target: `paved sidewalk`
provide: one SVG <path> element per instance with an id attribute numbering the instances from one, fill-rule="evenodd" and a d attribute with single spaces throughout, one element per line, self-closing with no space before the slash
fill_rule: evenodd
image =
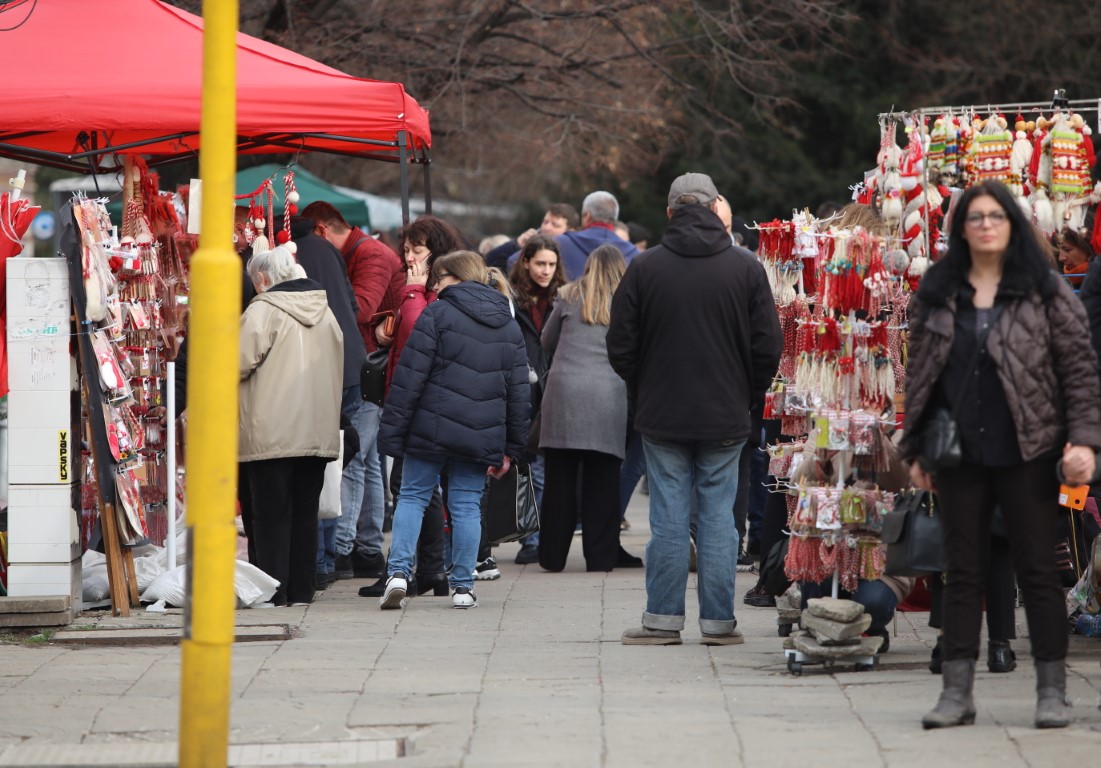
<path id="1" fill-rule="evenodd" d="M 979 717 L 974 727 L 924 733 L 918 719 L 935 701 L 941 681 L 924 669 L 934 638 L 925 614 L 900 614 L 897 633 L 877 672 L 830 672 L 810 666 L 798 679 L 787 674 L 773 610 L 746 608 L 740 598 L 756 577 L 738 575 L 738 618 L 745 645 L 711 648 L 698 644 L 693 576 L 684 646 L 628 647 L 618 643 L 622 630 L 639 622 L 645 599 L 642 570 L 585 573 L 576 537 L 569 565 L 561 575 L 512 564 L 516 544 L 497 548 L 502 579 L 477 585 L 478 609 L 455 611 L 447 598 L 418 597 L 403 611 L 379 611 L 377 601 L 356 596 L 363 580 L 337 582 L 308 608 L 239 611 L 239 624 L 290 624 L 295 635 L 290 640 L 240 643 L 234 648 L 231 733 L 236 765 L 554 766 L 915 766 L 1091 765 L 1101 753 L 1097 689 L 1101 682 L 1101 639 L 1071 638 L 1070 689 L 1080 723 L 1062 732 L 1033 730 L 1034 678 L 1023 639 L 1015 642 L 1021 666 L 1008 676 L 979 672 L 976 688 Z M 119 646 L 0 646 L 0 765 L 163 765 L 177 734 L 180 648 Z M 622 539 L 629 552 L 644 554 L 646 496 L 636 496 L 629 516 L 635 526 Z M 371 763 L 373 752 L 394 754 L 394 739 L 405 739 L 406 757 Z M 142 615 L 131 621 L 101 620 L 102 627 L 166 621 Z M 46 762 L 65 750 L 70 762 Z"/>

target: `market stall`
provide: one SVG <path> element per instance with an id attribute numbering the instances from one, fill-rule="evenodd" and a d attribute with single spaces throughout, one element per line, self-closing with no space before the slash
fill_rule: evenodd
<path id="1" fill-rule="evenodd" d="M 59 375 L 52 407 L 42 409 L 29 393 L 12 393 L 11 412 L 44 422 L 22 424 L 26 432 L 12 435 L 11 454 L 32 471 L 14 474 L 9 520 L 40 519 L 37 500 L 48 491 L 60 518 L 73 518 L 73 507 L 111 512 L 110 541 L 124 545 L 121 562 L 110 563 L 112 607 L 123 614 L 138 597 L 137 577 L 125 546 L 151 536 L 150 511 L 177 494 L 167 463 L 163 384 L 184 328 L 189 257 L 197 242 L 186 226 L 186 205 L 160 189 L 155 167 L 193 157 L 199 150 L 202 19 L 155 0 L 105 0 L 101 3 L 56 0 L 36 4 L 22 25 L 3 34 L 9 60 L 37 63 L 5 85 L 5 108 L 0 115 L 0 156 L 87 173 L 122 171 L 124 200 L 122 220 L 111 221 L 99 200 L 78 195 L 72 202 L 74 232 L 63 259 L 48 259 L 51 291 L 67 279 L 78 310 L 78 324 L 51 340 L 40 327 L 20 327 L 22 344 L 35 345 L 35 355 L 67 360 L 80 348 L 83 385 Z M 430 198 L 428 168 L 431 139 L 427 114 L 401 85 L 352 77 L 295 53 L 245 35 L 238 35 L 237 146 L 239 153 L 323 152 L 400 163 L 404 215 L 408 217 L 409 163 L 424 165 L 426 198 Z M 12 549 L 12 577 L 19 593 L 80 597 L 80 543 L 92 535 L 90 514 L 49 530 L 36 525 L 30 546 Z M 270 193 L 242 201 L 253 209 L 267 200 L 266 222 L 250 214 L 250 230 L 276 240 Z M 73 461 L 74 435 L 84 436 L 85 466 Z M 61 434 L 53 421 L 69 422 L 83 414 L 84 427 Z M 292 211 L 285 194 L 294 188 L 284 180 L 281 219 Z M 124 53 L 105 42 L 125 38 Z M 69 456 L 58 471 L 58 450 Z"/>

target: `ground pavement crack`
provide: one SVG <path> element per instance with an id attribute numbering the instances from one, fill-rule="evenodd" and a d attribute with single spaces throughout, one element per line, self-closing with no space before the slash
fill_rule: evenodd
<path id="1" fill-rule="evenodd" d="M 600 733 L 601 743 L 600 766 L 606 766 L 608 757 L 607 725 L 605 708 L 606 700 L 605 677 L 603 663 L 603 643 L 597 641 L 597 662 L 598 666 L 597 677 L 599 684 L 599 704 L 598 709 L 600 721 Z M 601 601 L 600 624 L 598 631 L 598 638 L 603 638 L 605 633 L 605 622 L 607 606 L 607 592 L 608 576 L 606 572 L 602 580 L 600 597 Z"/>
<path id="2" fill-rule="evenodd" d="M 716 655 L 711 647 L 707 647 L 713 674 L 719 685 L 723 697 L 724 707 L 727 713 L 731 730 L 737 742 L 738 748 L 738 765 L 742 766 L 746 765 L 745 756 L 745 743 L 738 729 L 736 716 L 732 708 L 731 698 L 726 692 L 726 687 L 722 685 L 721 678 L 721 672 L 718 667 L 717 663 Z"/>
<path id="3" fill-rule="evenodd" d="M 886 768 L 887 762 L 884 745 L 875 730 L 870 727 L 858 710 L 848 692 L 848 685 L 844 684 L 834 676 L 834 681 L 839 687 L 842 694 L 848 703 L 851 711 L 858 721 L 874 742 L 877 748 L 877 753 L 880 759 L 881 765 Z"/>
<path id="4" fill-rule="evenodd" d="M 150 671 L 167 657 L 171 651 L 167 650 L 155 658 L 150 660 L 146 667 L 133 681 L 124 691 L 113 696 L 110 701 L 103 704 L 97 710 L 93 718 L 88 730 L 81 739 L 82 744 L 88 736 L 95 733 L 99 718 L 109 707 L 119 701 L 133 690 L 138 684 Z"/>
<path id="5" fill-rule="evenodd" d="M 467 766 L 472 744 L 479 725 L 479 714 L 485 690 L 489 667 L 501 636 L 505 611 L 516 583 L 527 569 L 525 567 L 516 578 L 510 581 L 507 591 L 501 601 L 501 606 L 495 632 L 490 650 L 487 655 L 476 695 L 476 700 L 473 711 L 470 731 L 463 749 L 463 755 L 460 764 L 461 768 Z"/>

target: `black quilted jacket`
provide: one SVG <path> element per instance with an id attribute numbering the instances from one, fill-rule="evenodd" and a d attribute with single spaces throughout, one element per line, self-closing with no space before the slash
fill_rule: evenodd
<path id="1" fill-rule="evenodd" d="M 521 456 L 528 435 L 530 409 L 527 359 L 520 329 L 511 314 L 509 303 L 499 292 L 481 283 L 465 282 L 443 289 L 437 301 L 427 306 L 419 317 L 398 362 L 384 409 L 378 436 L 378 451 L 393 456 L 408 454 L 433 458 L 452 457 L 498 467 L 506 453 L 513 458 Z"/>
<path id="2" fill-rule="evenodd" d="M 1098 377 L 1098 367 L 1083 306 L 1066 282 L 1058 279 L 1056 292 L 1047 306 L 1037 292 L 998 291 L 997 302 L 1006 306 L 989 334 L 986 346 L 996 366 L 1014 420 L 1022 459 L 1026 462 L 1048 453 L 1060 451 L 1067 441 L 1101 450 L 1101 388 Z M 934 386 L 945 366 L 953 341 L 956 300 L 953 295 L 940 303 L 923 302 L 916 295 L 910 302 L 909 358 L 906 371 L 904 431 L 900 446 L 902 457 L 910 462 L 919 455 L 921 447 L 920 434 Z"/>

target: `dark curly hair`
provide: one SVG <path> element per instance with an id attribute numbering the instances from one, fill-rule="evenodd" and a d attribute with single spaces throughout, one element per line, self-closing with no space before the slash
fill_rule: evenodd
<path id="1" fill-rule="evenodd" d="M 967 212 L 972 202 L 979 197 L 991 197 L 999 204 L 1007 216 L 1011 231 L 1010 239 L 1004 257 L 1003 272 L 999 288 L 1000 293 L 1026 295 L 1035 291 L 1047 302 L 1054 296 L 1058 288 L 1048 246 L 1039 232 L 1025 215 L 1017 201 L 1003 183 L 995 181 L 985 181 L 966 190 L 955 205 L 950 224 L 947 254 L 926 272 L 919 287 L 918 296 L 924 302 L 930 304 L 944 304 L 948 298 L 956 295 L 967 282 L 971 266 L 970 248 L 963 236 Z"/>
<path id="2" fill-rule="evenodd" d="M 454 251 L 471 250 L 471 245 L 459 229 L 444 220 L 431 216 L 421 216 L 401 230 L 399 234 L 398 253 L 403 263 L 403 269 L 408 270 L 404 255 L 406 243 L 426 246 L 430 252 L 427 264 L 430 269 L 437 257 Z"/>
<path id="3" fill-rule="evenodd" d="M 509 280 L 515 292 L 518 306 L 523 309 L 528 309 L 535 303 L 541 290 L 531 279 L 527 264 L 540 250 L 549 250 L 559 256 L 556 269 L 551 281 L 546 290 L 547 298 L 553 301 L 560 287 L 566 283 L 567 279 L 557 242 L 552 238 L 541 235 L 536 235 L 529 238 L 509 273 Z"/>

